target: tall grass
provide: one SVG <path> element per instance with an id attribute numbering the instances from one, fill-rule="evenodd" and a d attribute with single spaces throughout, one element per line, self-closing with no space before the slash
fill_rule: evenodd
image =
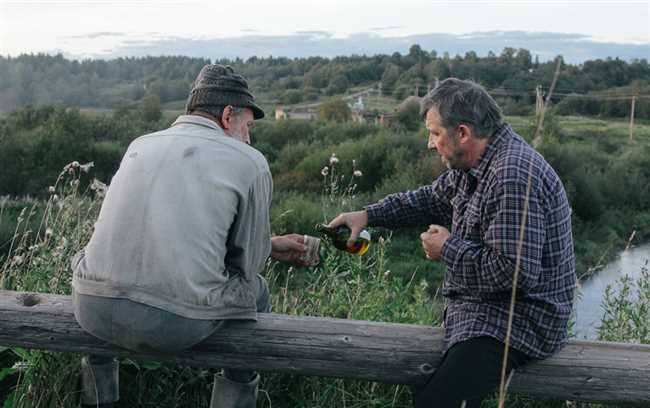
<path id="1" fill-rule="evenodd" d="M 321 264 L 314 268 L 287 268 L 273 261 L 268 264 L 266 274 L 272 293 L 273 310 L 277 313 L 425 324 L 436 324 L 440 318 L 440 303 L 428 296 L 427 283 L 415 272 L 407 279 L 391 274 L 389 261 L 385 254 L 391 239 L 379 238 L 364 257 L 351 256 L 324 245 L 321 249 Z M 75 162 L 65 168 L 52 188 L 37 228 L 31 227 L 38 204 L 24 210 L 20 215 L 9 253 L 2 261 L 0 272 L 0 289 L 69 294 L 71 289 L 70 258 L 88 242 L 104 194 L 104 186 L 95 181 L 87 191 L 79 192 L 87 168 Z M 79 404 L 79 356 L 71 353 L 55 353 L 14 348 L 0 350 L 0 390 L 8 394 L 0 397 L 6 407 L 73 407 Z M 258 406 L 264 407 L 410 407 L 410 393 L 405 386 L 391 386 L 368 382 L 269 374 L 264 374 Z M 121 406 L 192 407 L 208 407 L 213 370 L 178 366 L 154 362 L 140 362 L 124 359 L 121 368 Z M 329 193 L 322 203 L 328 212 L 335 211 L 337 206 L 348 204 L 353 195 L 353 183 L 339 190 L 328 181 Z"/>
<path id="2" fill-rule="evenodd" d="M 392 243 L 390 238 L 375 238 L 368 253 L 362 257 L 348 255 L 324 244 L 321 248 L 321 263 L 315 268 L 288 268 L 276 262 L 268 262 L 266 274 L 272 293 L 273 311 L 277 313 L 431 325 L 440 323 L 442 306 L 436 290 L 431 288 L 417 267 L 408 277 L 391 272 L 392 260 L 386 254 Z M 70 163 L 60 174 L 45 203 L 33 203 L 21 212 L 8 255 L 0 261 L 0 289 L 69 294 L 71 281 L 70 258 L 88 242 L 106 187 L 95 180 L 85 192 L 78 191 L 89 166 Z M 0 347 L 0 402 L 4 407 L 30 408 L 34 407 L 75 408 L 79 403 L 79 355 Z M 264 373 L 258 407 L 336 408 L 375 407 L 412 407 L 409 387 L 370 382 Z M 197 367 L 189 367 L 151 361 L 146 362 L 123 359 L 121 363 L 121 401 L 116 405 L 126 407 L 208 407 L 214 370 Z M 618 291 L 608 290 L 604 301 L 605 315 L 599 332 L 602 340 L 648 342 L 648 312 L 650 305 L 650 280 L 646 267 L 639 282 L 623 280 Z M 354 177 L 343 178 L 332 169 L 331 161 L 329 172 L 323 175 L 324 191 L 320 212 L 312 215 L 326 219 L 341 209 L 350 209 L 354 202 Z M 558 408 L 566 406 L 565 402 L 508 396 L 507 407 Z M 484 401 L 483 407 L 497 407 L 497 400 Z M 297 214 L 283 212 L 276 217 L 291 218 Z"/>

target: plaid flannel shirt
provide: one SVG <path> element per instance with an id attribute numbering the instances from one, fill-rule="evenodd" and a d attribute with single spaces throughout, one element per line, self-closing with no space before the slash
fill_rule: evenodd
<path id="1" fill-rule="evenodd" d="M 518 135 L 514 133 L 510 125 L 504 124 L 492 137 L 476 165 L 468 170 L 448 170 L 431 184 L 409 192 L 393 194 L 376 203 L 366 207 L 369 225 L 394 228 L 419 226 L 426 230 L 429 224 L 451 225 L 451 235 L 442 248 L 442 259 L 447 268 L 441 293 L 446 298 L 445 325 L 445 351 L 455 343 L 479 336 L 490 336 L 505 343 L 510 300 L 528 181 L 529 169 L 532 161 L 532 184 L 523 237 L 513 324 L 510 342 L 511 346 L 533 358 L 545 358 L 557 351 L 567 340 L 567 327 L 572 308 L 576 279 L 569 204 L 564 188 L 558 176 L 548 163 Z"/>

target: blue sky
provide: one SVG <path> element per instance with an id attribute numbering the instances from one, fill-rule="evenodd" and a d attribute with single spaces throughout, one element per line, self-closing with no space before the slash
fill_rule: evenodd
<path id="1" fill-rule="evenodd" d="M 329 0 L 325 1 L 251 0 L 244 2 L 225 1 L 129 0 L 60 0 L 56 1 L 0 0 L 0 55 L 43 52 L 53 53 L 60 52 L 69 57 L 110 57 L 130 55 L 151 55 L 184 53 L 215 58 L 244 54 L 253 47 L 259 56 L 289 54 L 299 48 L 310 55 L 350 54 L 366 45 L 368 54 L 383 52 L 382 42 L 402 52 L 411 39 L 429 35 L 431 45 L 422 48 L 456 51 L 440 39 L 451 39 L 471 48 L 478 33 L 483 45 L 497 52 L 507 46 L 525 46 L 527 37 L 513 42 L 513 33 L 553 33 L 555 43 L 545 46 L 557 49 L 565 38 L 575 44 L 609 48 L 613 56 L 629 46 L 628 54 L 645 53 L 650 45 L 650 1 L 533 1 L 527 0 L 517 1 Z M 219 51 L 222 45 L 229 47 L 229 53 Z M 551 54 L 554 49 L 539 50 Z M 294 40 L 299 47 L 291 47 Z M 483 44 L 488 36 L 489 45 Z M 650 55 L 637 55 L 647 59 Z"/>

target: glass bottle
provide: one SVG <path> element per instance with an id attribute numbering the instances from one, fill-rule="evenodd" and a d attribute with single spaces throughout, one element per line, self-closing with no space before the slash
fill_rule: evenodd
<path id="1" fill-rule="evenodd" d="M 347 242 L 350 236 L 351 232 L 350 228 L 345 225 L 341 225 L 334 228 L 329 227 L 326 225 L 320 224 L 316 226 L 317 231 L 325 238 L 330 241 L 335 248 L 344 251 L 361 256 L 365 254 L 368 250 L 370 245 L 370 234 L 366 229 L 362 230 L 357 238 L 352 245 L 348 246 Z"/>

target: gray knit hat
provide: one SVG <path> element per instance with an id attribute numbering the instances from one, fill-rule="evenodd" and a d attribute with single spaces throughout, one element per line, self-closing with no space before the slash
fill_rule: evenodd
<path id="1" fill-rule="evenodd" d="M 208 64 L 203 67 L 194 82 L 187 102 L 186 109 L 187 112 L 204 107 L 225 106 L 230 105 L 236 107 L 248 107 L 253 111 L 254 119 L 260 119 L 264 117 L 264 111 L 256 104 L 253 94 L 249 91 L 246 79 L 242 76 L 235 73 L 232 67 L 216 64 Z"/>

